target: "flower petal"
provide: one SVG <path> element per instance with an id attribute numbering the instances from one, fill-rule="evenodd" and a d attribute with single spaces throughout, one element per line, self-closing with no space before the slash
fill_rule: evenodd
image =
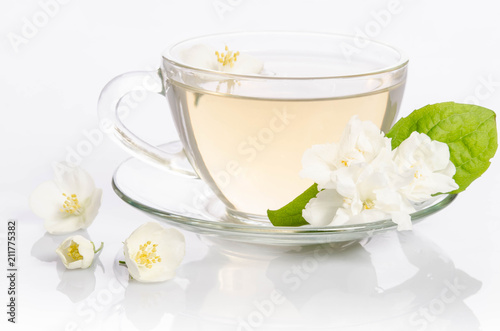
<path id="1" fill-rule="evenodd" d="M 428 144 L 430 144 L 430 154 L 427 160 L 428 161 L 428 165 L 432 171 L 440 171 L 448 167 L 450 163 L 450 155 L 449 146 L 445 143 L 437 141 L 432 141 Z"/>
<path id="2" fill-rule="evenodd" d="M 228 65 L 222 67 L 222 70 L 229 73 L 242 74 L 257 74 L 261 72 L 263 68 L 264 64 L 261 60 L 253 56 L 243 53 L 238 56 L 238 60 L 234 62 L 232 68 Z"/>
<path id="3" fill-rule="evenodd" d="M 339 145 L 340 147 L 339 152 L 343 154 L 348 153 L 355 149 L 356 143 L 361 132 L 362 122 L 357 115 L 353 115 L 348 122 L 343 132 L 339 141 Z"/>
<path id="4" fill-rule="evenodd" d="M 389 218 L 389 214 L 383 211 L 375 209 L 371 209 L 369 210 L 363 210 L 358 214 L 352 216 L 348 223 L 351 224 L 360 224 L 374 222 L 383 220 Z"/>
<path id="5" fill-rule="evenodd" d="M 411 217 L 409 214 L 402 212 L 393 212 L 395 213 L 391 213 L 392 221 L 398 225 L 397 229 L 400 231 L 408 230 L 412 230 L 412 226 Z"/>
<path id="6" fill-rule="evenodd" d="M 91 241 L 79 235 L 77 235 L 72 237 L 72 240 L 79 245 L 78 249 L 80 254 L 83 256 L 82 264 L 80 268 L 88 268 L 92 263 L 95 255 L 94 250 L 95 248 Z"/>
<path id="7" fill-rule="evenodd" d="M 68 268 L 70 261 L 70 259 L 68 255 L 67 254 L 67 250 L 70 245 L 71 240 L 67 240 L 70 238 L 66 239 L 57 247 L 56 252 L 59 256 L 66 268 Z"/>
<path id="8" fill-rule="evenodd" d="M 180 53 L 180 57 L 187 65 L 198 68 L 203 69 L 213 70 L 217 70 L 217 58 L 214 50 L 205 45 L 199 44 L 193 46 L 190 48 L 185 50 Z"/>
<path id="9" fill-rule="evenodd" d="M 140 281 L 142 279 L 141 272 L 138 265 L 134 260 L 134 257 L 137 252 L 136 250 L 132 250 L 129 244 L 125 240 L 124 247 L 124 258 L 129 274 L 132 278 Z"/>
<path id="10" fill-rule="evenodd" d="M 383 189 L 379 189 L 375 191 L 376 196 L 375 207 L 388 213 L 393 212 L 403 212 L 408 214 L 416 211 L 415 210 L 411 203 L 397 191 L 389 188 L 385 188 Z"/>
<path id="11" fill-rule="evenodd" d="M 338 157 L 341 162 L 341 160 L 350 159 L 353 163 L 362 162 L 371 162 L 378 154 L 381 149 L 388 148 L 390 151 L 390 140 L 384 137 L 384 135 L 374 123 L 370 121 L 361 121 L 356 114 L 349 121 L 343 133 L 339 143 L 340 147 Z"/>
<path id="12" fill-rule="evenodd" d="M 58 170 L 55 174 L 55 182 L 58 186 L 61 192 L 68 194 L 76 194 L 79 200 L 84 200 L 87 198 L 93 193 L 95 189 L 95 185 L 93 180 L 91 176 L 85 171 L 81 168 L 72 166 L 65 162 L 60 162 L 56 168 Z"/>
<path id="13" fill-rule="evenodd" d="M 43 219 L 51 219 L 58 220 L 63 218 L 64 214 L 60 212 L 60 208 L 61 208 L 65 199 L 62 194 L 57 184 L 53 181 L 48 181 L 39 185 L 32 193 L 29 199 L 30 207 L 34 214 Z"/>
<path id="14" fill-rule="evenodd" d="M 448 164 L 446 167 L 439 171 L 439 173 L 440 173 L 451 178 L 456 174 L 456 169 L 455 165 L 451 162 L 448 162 Z"/>
<path id="15" fill-rule="evenodd" d="M 332 173 L 336 168 L 334 164 L 338 148 L 337 144 L 328 144 L 314 145 L 304 152 L 302 159 L 302 164 L 303 168 L 300 173 L 300 177 L 311 179 L 318 184 L 318 189 L 331 188 L 331 178 Z"/>
<path id="16" fill-rule="evenodd" d="M 82 224 L 81 228 L 84 229 L 88 228 L 92 224 L 98 213 L 99 209 L 101 205 L 102 191 L 101 189 L 95 189 L 92 195 L 85 201 L 84 208 L 84 213 L 82 216 Z"/>
<path id="17" fill-rule="evenodd" d="M 400 186 L 400 192 L 404 194 L 410 200 L 416 202 L 421 202 L 430 199 L 434 193 L 446 193 L 459 188 L 453 178 L 456 170 L 449 158 L 450 154 L 448 145 L 438 141 L 433 141 L 430 137 L 423 133 L 413 132 L 406 140 L 401 143 L 399 147 L 394 150 L 393 158 L 399 169 L 399 173 L 411 180 L 407 184 Z"/>
<path id="18" fill-rule="evenodd" d="M 347 209 L 343 208 L 339 208 L 335 214 L 333 220 L 330 224 L 330 225 L 335 226 L 339 226 L 344 225 L 349 223 L 352 217 L 352 214 Z"/>
<path id="19" fill-rule="evenodd" d="M 432 173 L 425 177 L 422 181 L 422 186 L 425 186 L 426 190 L 430 192 L 431 195 L 439 193 L 447 193 L 455 190 L 459 188 L 454 179 L 446 175 L 439 173 Z"/>
<path id="20" fill-rule="evenodd" d="M 57 218 L 49 218 L 45 219 L 44 226 L 48 233 L 57 235 L 70 233 L 78 230 L 83 228 L 84 222 L 84 218 L 80 215 L 67 215 L 60 213 L 62 215 Z"/>
<path id="21" fill-rule="evenodd" d="M 357 184 L 361 175 L 367 171 L 367 164 L 354 164 L 348 167 L 340 168 L 342 169 L 337 170 L 333 176 L 336 183 L 336 189 L 341 196 L 348 198 L 352 198 L 356 195 L 357 189 Z"/>
<path id="22" fill-rule="evenodd" d="M 179 266 L 185 254 L 185 240 L 183 235 L 178 230 L 171 228 L 164 230 L 161 234 L 157 234 L 157 236 L 153 236 L 153 241 L 158 242 L 158 253 L 163 260 L 156 266 L 158 270 L 158 274 L 153 277 L 147 277 L 146 280 L 155 281 L 164 281 L 173 278 L 176 270 Z"/>
<path id="23" fill-rule="evenodd" d="M 82 229 L 86 229 L 92 224 L 96 217 L 100 208 L 102 193 L 102 189 L 95 189 L 93 194 L 83 203 L 81 209 L 82 209 L 81 214 L 70 214 L 64 213 L 59 210 L 52 207 L 52 211 L 57 210 L 47 217 L 45 219 L 44 225 L 47 231 L 52 234 L 66 234 Z M 62 207 L 63 200 L 60 200 L 58 208 Z"/>
<path id="24" fill-rule="evenodd" d="M 325 189 L 317 194 L 317 196 L 309 201 L 302 212 L 303 218 L 310 224 L 314 226 L 325 226 L 331 224 L 337 212 L 337 209 L 341 207 L 344 199 L 336 190 L 330 189 Z"/>

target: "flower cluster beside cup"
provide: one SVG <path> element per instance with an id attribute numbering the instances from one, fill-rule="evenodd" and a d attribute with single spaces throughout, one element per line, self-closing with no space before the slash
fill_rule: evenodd
<path id="1" fill-rule="evenodd" d="M 40 185 L 35 189 L 30 198 L 30 205 L 33 212 L 44 220 L 45 229 L 51 234 L 59 235 L 75 232 L 81 229 L 86 229 L 92 224 L 98 213 L 101 204 L 102 190 L 95 187 L 93 179 L 87 172 L 80 168 L 71 166 L 66 163 L 56 163 L 55 168 L 55 178 Z M 150 222 L 140 226 L 125 240 L 124 247 L 125 263 L 132 278 L 141 282 L 153 282 L 169 280 L 175 276 L 175 271 L 182 261 L 185 251 L 185 238 L 178 230 L 171 228 L 165 228 L 158 223 Z M 55 251 L 67 269 L 85 269 L 92 265 L 95 255 L 102 250 L 103 244 L 97 249 L 92 241 L 80 235 L 74 235 L 65 239 Z"/>

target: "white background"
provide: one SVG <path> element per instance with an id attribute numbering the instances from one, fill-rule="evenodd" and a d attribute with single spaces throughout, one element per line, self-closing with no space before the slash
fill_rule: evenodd
<path id="1" fill-rule="evenodd" d="M 498 111 L 500 104 L 500 23 L 497 5 L 490 0 L 466 1 L 399 0 L 392 3 L 398 11 L 380 22 L 381 13 L 391 6 L 389 0 L 363 1 L 161 0 L 62 1 L 50 7 L 51 17 L 44 14 L 43 4 L 55 1 L 2 1 L 0 7 L 0 199 L 1 267 L 6 270 L 5 237 L 7 219 L 18 219 L 19 278 L 18 283 L 18 324 L 6 323 L 7 278 L 0 276 L 1 325 L 9 330 L 96 330 L 101 327 L 107 330 L 245 330 L 241 323 L 255 317 L 253 329 L 262 329 L 415 330 L 498 330 L 500 326 L 500 218 L 499 214 L 500 160 L 493 159 L 491 168 L 447 209 L 417 225 L 413 234 L 399 235 L 391 233 L 377 237 L 367 244 L 331 254 L 301 282 L 298 290 L 284 287 L 279 275 L 309 259 L 307 250 L 296 251 L 208 243 L 186 231 L 187 253 L 175 280 L 157 286 L 127 285 L 126 278 L 115 264 L 125 238 L 149 218 L 121 201 L 110 188 L 112 172 L 128 155 L 107 138 L 82 159 L 80 165 L 90 173 L 104 192 L 100 213 L 86 234 L 96 242 L 105 241 L 105 248 L 95 266 L 87 271 L 67 272 L 52 251 L 63 238 L 46 235 L 42 221 L 30 212 L 27 201 L 30 193 L 39 183 L 52 178 L 51 162 L 64 160 L 86 137 L 84 132 L 97 128 L 96 102 L 102 87 L 115 76 L 127 71 L 148 70 L 157 66 L 163 49 L 171 43 L 190 37 L 214 32 L 264 29 L 356 33 L 360 31 L 403 49 L 410 57 L 409 75 L 400 117 L 427 104 L 445 101 L 472 102 Z M 129 121 L 135 131 L 153 144 L 175 140 L 176 136 L 163 98 L 154 95 L 140 105 Z M 267 314 L 259 313 L 258 306 L 273 296 L 274 289 L 284 292 L 285 302 L 268 309 Z M 33 29 L 26 28 L 31 22 L 39 25 Z"/>

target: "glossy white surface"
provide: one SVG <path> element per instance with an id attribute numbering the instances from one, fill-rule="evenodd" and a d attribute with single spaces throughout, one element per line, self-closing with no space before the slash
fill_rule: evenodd
<path id="1" fill-rule="evenodd" d="M 186 256 L 174 280 L 149 286 L 128 281 L 125 268 L 116 265 L 121 256 L 122 242 L 135 228 L 151 218 L 120 201 L 109 186 L 113 170 L 128 156 L 110 141 L 88 133 L 97 129 L 96 101 L 102 87 L 115 75 L 134 70 L 148 70 L 159 65 L 161 51 L 170 43 L 200 34 L 253 28 L 354 33 L 361 30 L 407 51 L 410 59 L 409 77 L 400 117 L 428 103 L 453 100 L 459 102 L 475 100 L 481 105 L 500 112 L 500 48 L 497 37 L 500 26 L 495 3 L 485 0 L 472 3 L 464 1 L 372 1 L 368 3 L 337 1 L 130 1 L 65 1 L 44 24 L 39 1 L 0 3 L 0 73 L 0 107 L 4 116 L 0 124 L 0 248 L 0 267 L 6 272 L 6 220 L 18 219 L 18 324 L 7 323 L 4 308 L 0 320 L 1 330 L 316 330 L 500 330 L 500 218 L 497 207 L 500 201 L 500 159 L 496 156 L 488 172 L 446 209 L 417 225 L 412 233 L 391 232 L 348 247 L 270 247 L 215 241 L 186 232 Z M 52 177 L 51 162 L 75 156 L 86 140 L 91 147 L 79 161 L 104 191 L 102 208 L 94 224 L 84 234 L 96 242 L 105 241 L 105 248 L 90 270 L 66 271 L 53 250 L 66 237 L 46 235 L 41 221 L 28 208 L 27 197 L 38 184 Z M 163 99 L 158 96 L 137 100 L 126 123 L 149 142 L 157 145 L 177 138 Z M 16 51 L 8 39 L 12 32 L 21 35 L 24 23 L 36 19 L 40 25 Z M 0 301 L 5 308 L 7 281 L 3 275 L 0 279 Z M 381 12 L 391 9 L 395 13 L 381 18 Z M 223 10 L 219 17 L 214 5 Z"/>

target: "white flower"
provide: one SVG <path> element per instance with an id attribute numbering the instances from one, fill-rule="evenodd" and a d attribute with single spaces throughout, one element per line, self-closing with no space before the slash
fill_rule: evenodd
<path id="1" fill-rule="evenodd" d="M 434 193 L 448 193 L 459 188 L 453 178 L 456 171 L 454 164 L 450 160 L 450 154 L 448 145 L 444 143 L 436 141 L 432 141 L 430 137 L 423 133 L 414 132 L 393 151 L 393 158 L 401 173 L 411 178 L 411 182 L 401 188 L 400 191 L 409 199 L 415 202 L 421 202 L 430 199 Z"/>
<path id="2" fill-rule="evenodd" d="M 56 252 L 60 257 L 63 263 L 67 269 L 75 269 L 80 268 L 85 269 L 89 267 L 92 263 L 94 258 L 95 252 L 95 248 L 93 243 L 87 239 L 79 235 L 75 235 L 77 236 L 72 236 L 63 241 L 60 245 L 56 250 Z"/>
<path id="3" fill-rule="evenodd" d="M 87 228 L 91 225 L 97 214 L 101 202 L 102 190 L 95 188 L 94 182 L 88 173 L 80 168 L 70 166 L 65 163 L 59 163 L 56 168 L 63 170 L 56 173 L 56 177 L 53 181 L 44 182 L 35 189 L 30 198 L 30 206 L 33 212 L 45 221 L 44 225 L 47 231 L 52 234 L 64 234 Z"/>
<path id="4" fill-rule="evenodd" d="M 338 169 L 338 143 L 332 143 L 330 144 L 324 144 L 314 145 L 309 149 L 306 150 L 302 158 L 302 164 L 303 168 L 300 173 L 300 177 L 311 179 L 318 184 L 318 188 L 322 189 L 326 187 L 331 188 L 336 187 L 332 181 L 332 173 Z"/>
<path id="5" fill-rule="evenodd" d="M 303 211 L 302 215 L 307 222 L 314 226 L 341 225 L 373 222 L 391 218 L 398 226 L 398 230 L 404 230 L 411 229 L 411 220 L 410 213 L 416 211 L 411 204 L 395 187 L 404 181 L 393 173 L 394 168 L 390 159 L 386 157 L 380 157 L 373 164 L 359 163 L 338 171 L 337 189 L 326 189 L 318 193 L 316 197 L 310 200 Z"/>
<path id="6" fill-rule="evenodd" d="M 260 60 L 250 55 L 236 51 L 237 52 L 230 51 L 227 45 L 224 51 L 218 51 L 206 45 L 200 44 L 183 51 L 180 55 L 181 59 L 188 65 L 198 68 L 238 74 L 256 74 L 260 73 L 263 67 L 263 62 Z"/>
<path id="7" fill-rule="evenodd" d="M 316 145 L 306 151 L 303 156 L 302 161 L 303 168 L 300 173 L 301 177 L 309 178 L 318 184 L 318 189 L 329 188 L 331 189 L 336 187 L 337 171 L 355 164 L 371 162 L 378 156 L 381 150 L 391 151 L 390 139 L 386 138 L 377 126 L 369 121 L 362 121 L 355 115 L 349 121 L 341 137 L 339 143 Z"/>
<path id="8" fill-rule="evenodd" d="M 316 197 L 309 200 L 302 212 L 303 218 L 310 224 L 317 227 L 333 225 L 340 225 L 338 224 L 333 224 L 333 221 L 339 208 L 342 208 L 344 199 L 335 189 L 325 189 L 317 194 Z"/>
<path id="9" fill-rule="evenodd" d="M 185 251 L 185 240 L 183 235 L 177 230 L 172 228 L 166 229 L 157 223 L 149 222 L 136 229 L 126 240 L 124 244 L 124 249 L 125 261 L 130 275 L 136 280 L 143 282 L 155 282 L 168 280 L 175 276 L 175 271 L 184 257 Z"/>
<path id="10" fill-rule="evenodd" d="M 349 122 L 338 144 L 315 145 L 304 153 L 302 176 L 313 179 L 318 185 L 319 193 L 305 206 L 302 215 L 306 221 L 315 226 L 340 225 L 372 222 L 389 219 L 398 225 L 398 230 L 411 229 L 411 214 L 415 209 L 412 203 L 420 202 L 430 199 L 433 194 L 450 192 L 459 188 L 453 179 L 456 169 L 450 159 L 450 152 L 447 144 L 432 140 L 425 134 L 414 132 L 392 152 L 390 141 L 374 124 L 368 121 L 362 122 L 355 115 Z"/>

